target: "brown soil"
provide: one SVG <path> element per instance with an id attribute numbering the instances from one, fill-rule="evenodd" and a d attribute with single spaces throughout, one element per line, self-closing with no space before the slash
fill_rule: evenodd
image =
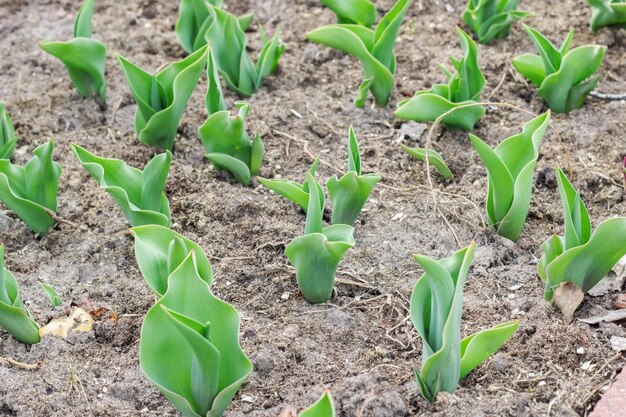
<path id="1" fill-rule="evenodd" d="M 589 325 L 576 321 L 568 327 L 542 296 L 542 285 L 535 272 L 540 243 L 552 233 L 562 231 L 562 216 L 554 174 L 556 163 L 566 167 L 587 203 L 595 225 L 607 217 L 626 214 L 620 166 L 626 147 L 625 103 L 589 99 L 582 110 L 554 117 L 553 126 L 542 145 L 530 215 L 521 239 L 514 245 L 483 226 L 486 172 L 464 134 L 439 130 L 435 142 L 456 175 L 447 185 L 434 175 L 443 210 L 463 246 L 475 239 L 479 248 L 466 286 L 463 335 L 514 318 L 523 323 L 505 347 L 463 381 L 455 395 L 442 395 L 434 405 L 421 399 L 412 371 L 420 362 L 420 342 L 407 316 L 408 298 L 420 272 L 410 255 L 449 256 L 457 247 L 453 235 L 433 210 L 423 166 L 398 150 L 400 141 L 413 146 L 424 142 L 423 126 L 394 120 L 393 110 L 399 100 L 444 79 L 436 65 L 460 53 L 454 31 L 465 1 L 416 0 L 411 7 L 397 44 L 398 63 L 397 88 L 387 109 L 352 106 L 362 75 L 356 60 L 307 41 L 304 33 L 335 18 L 315 0 L 232 0 L 229 8 L 238 14 L 253 11 L 256 22 L 273 31 L 279 26 L 287 48 L 278 73 L 268 79 L 254 98 L 249 128 L 262 134 L 267 150 L 262 176 L 302 179 L 312 161 L 309 153 L 323 157 L 319 178 L 326 179 L 346 164 L 347 129 L 353 124 L 360 140 L 365 170 L 383 177 L 356 228 L 357 245 L 342 262 L 339 278 L 360 284 L 337 284 L 337 296 L 325 305 L 310 305 L 298 295 L 293 272 L 283 254 L 285 244 L 303 231 L 304 217 L 300 209 L 257 185 L 244 189 L 225 175 L 215 173 L 203 156 L 196 130 L 206 117 L 203 102 L 206 80 L 202 80 L 184 116 L 166 192 L 171 200 L 174 229 L 197 241 L 211 258 L 216 272 L 214 291 L 242 312 L 242 346 L 256 367 L 226 416 L 276 416 L 286 402 L 302 408 L 316 399 L 325 385 L 332 389 L 340 416 L 385 417 L 418 416 L 584 416 L 626 360 L 609 348 L 610 335 L 625 336 L 624 328 L 616 324 Z M 11 213 L 2 216 L 0 238 L 7 248 L 7 267 L 16 273 L 24 299 L 39 322 L 44 324 L 73 303 L 107 309 L 91 334 L 74 334 L 66 340 L 46 338 L 38 345 L 26 346 L 0 333 L 0 356 L 39 365 L 35 371 L 0 365 L 0 414 L 16 416 L 98 416 L 177 415 L 174 409 L 144 377 L 138 365 L 138 341 L 142 318 L 154 300 L 135 263 L 132 239 L 119 209 L 76 162 L 69 145 L 75 142 L 98 154 L 142 167 L 156 151 L 136 141 L 133 126 L 134 103 L 114 55 L 119 53 L 152 70 L 184 55 L 173 30 L 177 14 L 176 1 L 134 0 L 126 2 L 98 0 L 94 19 L 95 37 L 108 44 L 108 109 L 102 114 L 94 102 L 79 98 L 60 63 L 38 49 L 39 41 L 69 39 L 79 0 L 2 0 L 0 12 L 0 97 L 7 105 L 21 138 L 14 160 L 23 164 L 35 146 L 52 137 L 57 145 L 55 157 L 64 167 L 59 198 L 60 216 L 79 226 L 61 223 L 39 240 Z M 584 1 L 527 0 L 522 7 L 536 14 L 528 22 L 559 43 L 571 26 L 578 31 L 573 44 L 596 42 L 609 45 L 599 91 L 622 94 L 626 88 L 626 31 L 604 30 L 594 39 L 587 29 L 590 13 Z M 533 88 L 514 71 L 509 61 L 518 54 L 535 50 L 519 25 L 506 41 L 480 47 L 482 66 L 488 81 L 484 95 L 537 113 L 546 109 Z M 475 132 L 491 144 L 518 131 L 528 114 L 492 107 Z M 610 308 L 614 293 L 600 298 L 587 298 L 578 318 Z M 64 301 L 63 307 L 52 311 L 39 284 L 43 279 L 56 287 Z M 259 51 L 258 33 L 251 32 L 251 50 Z M 385 11 L 392 1 L 378 1 Z M 229 104 L 237 98 L 228 91 Z"/>

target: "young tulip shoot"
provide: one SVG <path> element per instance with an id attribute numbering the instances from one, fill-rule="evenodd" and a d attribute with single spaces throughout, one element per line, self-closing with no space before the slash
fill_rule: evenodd
<path id="1" fill-rule="evenodd" d="M 73 39 L 67 42 L 44 42 L 40 44 L 41 49 L 61 60 L 67 69 L 72 82 L 80 94 L 85 98 L 95 94 L 99 97 L 101 107 L 105 104 L 106 89 L 105 70 L 106 48 L 104 44 L 91 38 L 92 34 L 92 20 L 94 4 L 94 0 L 85 0 L 78 12 L 75 21 Z"/>
<path id="2" fill-rule="evenodd" d="M 601 28 L 609 26 L 616 26 L 622 28 L 626 28 L 626 0 L 587 0 L 592 10 L 591 27 L 592 32 L 596 33 Z"/>
<path id="3" fill-rule="evenodd" d="M 74 152 L 82 165 L 107 193 L 111 195 L 118 205 L 131 226 L 154 224 L 166 226 L 170 226 L 170 213 L 169 202 L 163 191 L 167 178 L 171 162 L 171 154 L 168 150 L 164 154 L 157 155 L 147 164 L 143 171 L 129 166 L 123 161 L 116 159 L 100 158 L 77 145 L 73 145 Z"/>
<path id="4" fill-rule="evenodd" d="M 336 14 L 339 24 L 354 24 L 370 28 L 374 24 L 376 17 L 376 5 L 369 0 L 321 0 L 322 4 L 332 10 Z"/>
<path id="5" fill-rule="evenodd" d="M 60 165 L 52 160 L 52 156 L 54 148 L 54 142 L 50 141 L 35 148 L 33 158 L 22 167 L 13 164 L 7 159 L 0 159 L 0 200 L 6 207 L 12 211 L 30 227 L 32 231 L 38 234 L 44 234 L 56 223 L 53 215 L 57 209 L 57 195 L 59 180 L 62 169 Z"/>
<path id="6" fill-rule="evenodd" d="M 45 283 L 41 283 L 42 288 L 46 294 L 52 307 L 54 308 L 59 306 L 63 303 L 59 295 L 55 289 L 50 285 Z"/>
<path id="7" fill-rule="evenodd" d="M 513 62 L 514 68 L 538 88 L 538 92 L 553 112 L 566 113 L 579 108 L 583 105 L 587 96 L 596 86 L 600 79 L 600 75 L 594 75 L 601 66 L 606 50 L 606 46 L 592 45 L 585 45 L 569 50 L 574 34 L 572 29 L 559 49 L 543 35 L 531 27 L 524 26 L 540 55 L 524 54 L 515 58 Z"/>
<path id="8" fill-rule="evenodd" d="M 20 300 L 19 293 L 19 289 L 14 275 L 4 267 L 4 245 L 0 245 L 0 326 L 22 343 L 31 344 L 35 344 L 40 341 L 39 328 L 38 324 L 34 321 L 30 313 Z"/>
<path id="9" fill-rule="evenodd" d="M 209 5 L 209 16 L 206 30 L 202 29 L 206 42 L 211 45 L 217 66 L 228 87 L 244 97 L 249 97 L 260 88 L 265 78 L 276 71 L 278 67 L 278 62 L 285 49 L 284 44 L 280 41 L 278 31 L 271 39 L 267 39 L 263 31 L 261 31 L 263 46 L 255 66 L 246 50 L 247 38 L 237 18 L 223 9 Z"/>
<path id="10" fill-rule="evenodd" d="M 304 212 L 307 211 L 309 203 L 309 194 L 308 183 L 306 180 L 301 184 L 291 180 L 275 179 L 268 179 L 257 177 L 260 183 L 277 194 L 295 203 L 301 207 Z M 309 171 L 310 176 L 314 177 L 319 163 L 319 157 L 316 158 Z M 323 207 L 325 203 L 323 191 L 317 182 L 314 183 L 318 186 L 318 195 L 320 198 L 320 206 Z"/>
<path id="11" fill-rule="evenodd" d="M 182 60 L 171 63 L 155 75 L 151 75 L 119 55 L 118 58 L 126 77 L 137 105 L 137 110 L 135 116 L 135 130 L 141 142 L 164 149 L 172 150 L 179 124 L 188 101 L 199 80 L 201 74 L 206 64 L 206 55 L 207 47 L 205 46 Z"/>
<path id="12" fill-rule="evenodd" d="M 325 389 L 321 397 L 313 404 L 301 412 L 297 417 L 335 417 L 336 415 L 335 407 L 333 399 L 329 390 Z"/>
<path id="13" fill-rule="evenodd" d="M 394 45 L 403 20 L 411 0 L 398 0 L 389 12 L 381 19 L 375 30 L 356 25 L 346 24 L 338 24 L 321 27 L 306 34 L 309 40 L 344 52 L 357 58 L 361 63 L 365 79 L 360 85 L 358 96 L 354 104 L 358 107 L 363 107 L 368 94 L 372 93 L 377 104 L 382 107 L 386 106 L 394 86 L 394 76 L 396 68 L 396 59 L 394 51 Z"/>
<path id="14" fill-rule="evenodd" d="M 0 101 L 0 159 L 11 159 L 16 145 L 17 138 L 11 118 L 5 107 L 4 103 Z"/>
<path id="15" fill-rule="evenodd" d="M 497 233 L 513 241 L 518 239 L 526 219 L 530 205 L 532 190 L 534 170 L 539 153 L 539 149 L 545 132 L 550 122 L 550 111 L 533 119 L 524 125 L 522 133 L 505 139 L 494 150 L 476 136 L 470 134 L 470 139 L 486 168 L 488 173 L 488 191 L 486 207 L 489 223 L 496 228 Z"/>
<path id="16" fill-rule="evenodd" d="M 456 389 L 460 380 L 466 377 L 469 373 L 500 348 L 519 326 L 519 322 L 514 321 L 497 325 L 492 328 L 475 333 L 461 340 L 461 325 L 464 284 L 475 252 L 475 243 L 455 253 L 452 257 L 437 261 L 425 256 L 414 256 L 416 260 L 424 270 L 424 274 L 416 283 L 410 300 L 410 313 L 411 319 L 422 341 L 422 366 L 421 371 L 416 368 L 415 373 L 422 395 L 431 402 L 435 401 L 437 394 L 442 391 L 453 393 Z"/>
<path id="17" fill-rule="evenodd" d="M 516 10 L 520 0 L 468 0 L 466 8 L 463 14 L 463 20 L 472 30 L 478 38 L 480 43 L 487 44 L 491 42 L 495 39 L 503 39 L 507 37 L 512 24 L 529 15 L 529 13 Z"/>
<path id="18" fill-rule="evenodd" d="M 361 170 L 361 160 L 356 136 L 352 127 L 350 127 L 349 134 L 348 171 L 340 180 L 335 175 L 329 179 L 326 184 L 330 197 L 332 209 L 331 223 L 353 225 L 375 186 L 381 179 L 379 175 L 375 174 L 368 174 L 362 175 Z"/>
<path id="19" fill-rule="evenodd" d="M 228 110 L 219 111 L 210 115 L 198 130 L 199 137 L 206 151 L 205 157 L 211 161 L 217 170 L 225 170 L 231 173 L 236 180 L 245 186 L 249 185 L 251 177 L 259 173 L 265 151 L 263 142 L 257 133 L 252 141 L 245 130 L 245 121 L 250 111 L 250 105 L 244 102 L 237 102 L 238 115 L 232 117 Z"/>
<path id="20" fill-rule="evenodd" d="M 445 162 L 442 156 L 436 151 L 431 149 L 427 150 L 422 148 L 411 148 L 405 145 L 401 144 L 401 149 L 416 159 L 424 162 L 427 158 L 430 165 L 434 166 L 438 173 L 445 179 L 453 179 L 453 174 Z"/>
<path id="21" fill-rule="evenodd" d="M 252 364 L 241 349 L 239 341 L 240 315 L 234 307 L 213 295 L 207 282 L 201 278 L 197 265 L 196 253 L 193 249 L 168 278 L 167 291 L 147 313 L 141 329 L 139 353 L 141 368 L 147 377 L 184 416 L 191 417 L 221 416 L 226 410 L 236 393 L 252 371 Z"/>
<path id="22" fill-rule="evenodd" d="M 323 228 L 322 223 L 324 205 L 320 205 L 319 186 L 310 174 L 307 179 L 309 191 L 309 203 L 304 236 L 295 238 L 285 249 L 285 254 L 296 270 L 296 277 L 299 288 L 306 300 L 313 304 L 327 302 L 331 297 L 337 269 L 340 262 L 347 251 L 354 246 L 355 242 L 353 237 L 354 227 L 344 224 L 336 224 Z"/>
<path id="23" fill-rule="evenodd" d="M 450 58 L 454 69 L 453 73 L 441 66 L 448 80 L 448 84 L 434 84 L 431 89 L 416 92 L 413 98 L 401 102 L 395 114 L 398 118 L 405 120 L 412 120 L 422 122 L 433 122 L 445 114 L 441 121 L 443 125 L 449 128 L 471 131 L 477 122 L 485 113 L 485 108 L 477 104 L 480 100 L 480 96 L 485 84 L 485 79 L 480 69 L 478 61 L 478 50 L 476 45 L 470 37 L 458 27 L 456 31 L 465 55 L 462 59 Z"/>
<path id="24" fill-rule="evenodd" d="M 157 295 L 162 296 L 168 291 L 168 278 L 180 265 L 186 259 L 190 252 L 195 252 L 195 260 L 197 272 L 201 279 L 211 286 L 213 277 L 212 268 L 201 247 L 192 241 L 166 227 L 155 225 L 146 225 L 132 228 L 131 232 L 135 238 L 135 255 L 140 270 L 148 285 Z"/>
<path id="25" fill-rule="evenodd" d="M 592 233 L 590 219 L 586 208 L 580 196 L 580 192 L 576 191 L 560 168 L 557 168 L 557 180 L 564 213 L 564 236 L 552 236 L 541 247 L 543 254 L 538 265 L 538 274 L 545 283 L 545 296 L 548 301 L 561 296 L 560 291 L 565 284 L 575 285 L 577 290 L 586 293 L 608 274 L 617 263 L 626 253 L 626 217 L 616 217 L 603 221 Z M 572 315 L 577 305 L 568 313 Z M 572 319 L 568 316 L 567 321 Z"/>
<path id="26" fill-rule="evenodd" d="M 183 48 L 186 52 L 191 53 L 201 48 L 207 44 L 206 36 L 206 32 L 209 26 L 213 23 L 212 16 L 210 9 L 213 6 L 220 8 L 224 5 L 222 0 L 181 0 L 179 6 L 179 16 L 175 26 L 175 30 Z M 237 19 L 242 31 L 246 31 L 253 17 L 250 13 Z"/>

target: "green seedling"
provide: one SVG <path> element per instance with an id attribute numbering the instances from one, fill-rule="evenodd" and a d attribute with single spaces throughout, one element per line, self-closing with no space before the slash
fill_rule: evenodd
<path id="1" fill-rule="evenodd" d="M 326 184 L 330 197 L 332 209 L 331 223 L 353 225 L 357 219 L 363 207 L 369 198 L 374 187 L 382 178 L 378 175 L 373 173 L 362 175 L 361 166 L 361 160 L 356 136 L 352 127 L 349 128 L 348 172 L 339 179 L 335 176 L 331 177 Z"/>
<path id="2" fill-rule="evenodd" d="M 39 343 L 40 339 L 39 330 L 39 326 L 33 319 L 30 313 L 20 300 L 19 293 L 19 289 L 14 275 L 4 267 L 4 245 L 0 245 L 0 326 L 22 343 L 31 344 Z"/>
<path id="3" fill-rule="evenodd" d="M 431 149 L 427 150 L 423 148 L 411 148 L 405 145 L 401 144 L 400 146 L 402 150 L 418 160 L 423 161 L 427 159 L 429 164 L 435 167 L 437 171 L 443 178 L 448 180 L 453 178 L 453 174 L 445 162 L 442 156 L 436 151 Z"/>
<path id="4" fill-rule="evenodd" d="M 477 122 L 485 113 L 484 107 L 477 104 L 480 100 L 480 96 L 485 84 L 485 79 L 479 67 L 477 46 L 463 30 L 457 27 L 457 33 L 465 55 L 462 59 L 451 58 L 451 62 L 455 72 L 451 72 L 442 66 L 441 68 L 448 80 L 448 84 L 434 84 L 431 89 L 416 92 L 413 98 L 401 102 L 395 114 L 399 119 L 426 122 L 432 122 L 443 116 L 440 123 L 449 128 L 471 131 Z"/>
<path id="5" fill-rule="evenodd" d="M 212 16 L 210 10 L 211 5 L 220 8 L 224 5 L 222 0 L 181 0 L 179 7 L 179 16 L 175 26 L 175 30 L 183 47 L 186 52 L 191 53 L 201 48 L 207 44 L 205 36 L 207 29 L 212 23 Z M 246 31 L 253 17 L 251 13 L 237 18 L 242 31 Z"/>
<path id="6" fill-rule="evenodd" d="M 396 57 L 394 51 L 394 46 L 403 20 L 411 0 L 398 0 L 389 12 L 383 17 L 374 30 L 359 25 L 339 24 L 324 26 L 309 32 L 306 37 L 310 40 L 344 52 L 360 60 L 365 79 L 360 86 L 355 106 L 363 107 L 368 94 L 371 91 L 377 104 L 382 107 L 386 106 L 394 87 L 394 76 L 396 68 Z"/>
<path id="7" fill-rule="evenodd" d="M 474 135 L 470 134 L 470 139 L 488 172 L 488 190 L 486 207 L 489 223 L 496 228 L 497 233 L 513 241 L 518 239 L 526 219 L 530 205 L 532 190 L 534 169 L 539 155 L 539 149 L 545 132 L 550 122 L 550 111 L 533 119 L 524 125 L 522 133 L 505 139 L 494 149 Z"/>
<path id="8" fill-rule="evenodd" d="M 354 24 L 370 28 L 374 24 L 376 17 L 376 5 L 369 0 L 321 0 L 322 4 L 332 10 L 336 14 L 339 24 Z"/>
<path id="9" fill-rule="evenodd" d="M 5 107 L 4 103 L 0 101 L 0 159 L 11 159 L 17 142 L 17 138 L 11 118 Z"/>
<path id="10" fill-rule="evenodd" d="M 520 0 L 468 0 L 466 8 L 463 14 L 463 20 L 472 30 L 476 35 L 480 43 L 487 44 L 491 42 L 495 39 L 503 39 L 508 36 L 512 24 L 531 14 L 531 13 L 516 11 Z"/>
<path id="11" fill-rule="evenodd" d="M 126 77 L 137 105 L 137 110 L 135 116 L 135 130 L 141 142 L 164 149 L 172 150 L 181 118 L 190 97 L 197 84 L 206 63 L 206 57 L 207 45 L 182 60 L 171 63 L 155 75 L 151 75 L 119 55 L 118 58 Z"/>
<path id="12" fill-rule="evenodd" d="M 147 313 L 141 329 L 139 353 L 141 368 L 147 377 L 185 417 L 218 417 L 223 415 L 233 398 L 252 370 L 252 364 L 242 350 L 239 341 L 240 317 L 236 309 L 213 295 L 207 282 L 202 278 L 198 269 L 195 250 L 191 250 L 181 263 L 168 277 L 167 291 Z"/>
<path id="13" fill-rule="evenodd" d="M 235 16 L 215 6 L 209 6 L 209 18 L 210 23 L 204 32 L 206 41 L 211 45 L 216 63 L 222 76 L 228 87 L 245 97 L 249 97 L 260 88 L 264 79 L 277 70 L 279 60 L 285 50 L 284 44 L 280 41 L 278 32 L 270 39 L 266 38 L 264 31 L 261 31 L 263 46 L 255 66 L 246 50 L 247 40 L 244 32 Z"/>
<path id="14" fill-rule="evenodd" d="M 207 56 L 207 78 L 208 86 L 205 98 L 205 104 L 209 117 L 213 114 L 227 109 L 223 95 L 220 81 L 218 68 L 215 62 L 214 55 L 212 49 L 209 49 Z"/>
<path id="15" fill-rule="evenodd" d="M 417 282 L 412 293 L 410 304 L 410 313 L 411 319 L 422 340 L 422 370 L 414 369 L 422 395 L 431 402 L 435 401 L 437 394 L 442 391 L 452 393 L 456 390 L 460 380 L 465 378 L 469 373 L 500 348 L 519 326 L 518 320 L 497 325 L 489 329 L 475 333 L 461 340 L 460 334 L 463 304 L 463 294 L 466 277 L 472 261 L 476 245 L 473 242 L 470 246 L 457 252 L 451 257 L 437 261 L 425 256 L 416 255 L 415 259 L 425 271 Z"/>
<path id="16" fill-rule="evenodd" d="M 236 180 L 244 186 L 248 186 L 252 176 L 258 174 L 262 164 L 263 156 L 265 152 L 264 145 L 258 132 L 252 141 L 245 130 L 245 121 L 250 111 L 250 105 L 244 102 L 235 102 L 238 112 L 237 116 L 232 116 L 228 110 L 219 111 L 210 115 L 198 130 L 198 134 L 206 152 L 205 157 L 211 161 L 217 170 L 225 170 L 231 173 Z"/>
<path id="17" fill-rule="evenodd" d="M 46 294 L 49 300 L 52 307 L 54 308 L 60 306 L 62 303 L 62 301 L 56 290 L 51 286 L 47 284 L 41 282 L 41 286 Z"/>
<path id="18" fill-rule="evenodd" d="M 582 46 L 569 50 L 575 32 L 571 30 L 559 49 L 538 31 L 528 26 L 524 26 L 540 55 L 530 54 L 524 54 L 515 58 L 512 65 L 526 78 L 538 88 L 538 92 L 553 112 L 566 113 L 579 108 L 583 105 L 587 96 L 596 86 L 600 79 L 600 75 L 594 75 L 601 66 L 606 50 L 606 46 L 592 45 Z"/>
<path id="19" fill-rule="evenodd" d="M 62 169 L 58 163 L 54 162 L 52 158 L 54 147 L 54 142 L 50 141 L 39 146 L 33 151 L 34 157 L 22 167 L 13 164 L 7 159 L 0 159 L 0 200 L 6 207 L 12 211 L 30 227 L 32 231 L 38 234 L 44 234 L 56 223 L 54 218 L 57 207 L 57 196 L 59 180 Z"/>
<path id="20" fill-rule="evenodd" d="M 335 407 L 333 399 L 329 390 L 325 389 L 321 397 L 313 404 L 299 414 L 299 417 L 335 417 L 336 415 Z"/>
<path id="21" fill-rule="evenodd" d="M 591 27 L 592 32 L 595 33 L 601 28 L 609 26 L 616 26 L 622 28 L 626 28 L 626 0 L 587 0 L 592 10 Z"/>
<path id="22" fill-rule="evenodd" d="M 127 165 L 123 160 L 103 158 L 94 155 L 77 145 L 71 145 L 80 163 L 100 185 L 116 202 L 131 226 L 154 224 L 166 226 L 170 226 L 170 211 L 169 202 L 163 191 L 167 178 L 171 162 L 172 155 L 169 151 L 155 156 L 145 167 L 143 171 Z"/>
<path id="23" fill-rule="evenodd" d="M 276 179 L 266 179 L 258 177 L 259 182 L 266 187 L 273 191 L 277 194 L 295 203 L 301 207 L 304 212 L 307 211 L 309 203 L 309 194 L 308 183 L 306 180 L 301 184 L 290 180 Z M 323 190 L 316 181 L 315 183 L 318 187 L 318 195 L 320 198 L 320 207 L 324 207 L 325 202 Z M 309 171 L 309 176 L 314 177 L 319 163 L 319 156 L 313 163 Z"/>
<path id="24" fill-rule="evenodd" d="M 561 169 L 557 168 L 557 180 L 564 213 L 564 236 L 553 235 L 541 247 L 543 254 L 538 265 L 538 274 L 545 283 L 545 299 L 554 301 L 561 309 L 566 316 L 566 321 L 571 321 L 571 315 L 582 301 L 583 295 L 595 286 L 604 277 L 608 274 L 615 265 L 626 253 L 626 217 L 616 217 L 603 221 L 592 233 L 590 218 L 579 193 L 571 184 Z M 568 290 L 572 285 L 580 296 L 574 303 L 561 303 L 563 296 L 572 299 Z M 570 305 L 569 313 L 564 309 L 562 305 Z"/>
<path id="25" fill-rule="evenodd" d="M 150 287 L 157 295 L 162 296 L 167 292 L 168 278 L 173 271 L 178 268 L 191 251 L 195 251 L 195 259 L 197 271 L 202 280 L 211 286 L 213 277 L 212 268 L 201 247 L 192 241 L 166 227 L 155 225 L 146 225 L 132 228 L 131 232 L 135 238 L 135 252 L 138 265 L 143 276 Z"/>
<path id="26" fill-rule="evenodd" d="M 291 241 L 285 250 L 285 254 L 296 270 L 296 277 L 299 288 L 306 300 L 312 303 L 322 303 L 328 301 L 331 297 L 336 273 L 339 263 L 347 251 L 354 246 L 355 242 L 353 237 L 354 227 L 344 224 L 335 224 L 322 229 L 323 207 L 320 203 L 319 186 L 310 174 L 307 178 L 309 192 L 309 203 L 304 236 L 298 237 Z"/>
<path id="27" fill-rule="evenodd" d="M 67 42 L 44 42 L 40 44 L 41 49 L 61 60 L 67 69 L 72 82 L 80 94 L 84 97 L 88 97 L 94 94 L 98 96 L 101 107 L 105 105 L 106 87 L 105 73 L 106 48 L 104 44 L 91 38 L 92 34 L 92 20 L 94 5 L 94 0 L 85 0 L 77 14 L 74 25 L 73 39 Z"/>

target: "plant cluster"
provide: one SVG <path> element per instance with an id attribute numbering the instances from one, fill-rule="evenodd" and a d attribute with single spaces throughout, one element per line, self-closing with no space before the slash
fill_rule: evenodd
<path id="1" fill-rule="evenodd" d="M 465 10 L 462 17 L 464 21 L 472 30 L 477 36 L 480 43 L 487 44 L 491 42 L 495 39 L 503 39 L 507 37 L 512 24 L 522 19 L 530 14 L 526 12 L 516 11 L 521 0 L 468 0 Z"/>
<path id="2" fill-rule="evenodd" d="M 626 28 L 626 0 L 587 0 L 592 11 L 592 16 L 590 25 L 592 32 L 596 33 L 601 28 L 609 26 L 615 26 L 623 28 Z"/>

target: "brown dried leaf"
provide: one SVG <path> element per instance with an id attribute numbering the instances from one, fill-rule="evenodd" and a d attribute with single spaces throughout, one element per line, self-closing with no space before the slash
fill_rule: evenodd
<path id="1" fill-rule="evenodd" d="M 576 284 L 569 282 L 561 283 L 554 293 L 553 298 L 553 302 L 558 309 L 562 312 L 565 323 L 568 324 L 572 321 L 574 313 L 584 299 L 584 292 Z"/>

